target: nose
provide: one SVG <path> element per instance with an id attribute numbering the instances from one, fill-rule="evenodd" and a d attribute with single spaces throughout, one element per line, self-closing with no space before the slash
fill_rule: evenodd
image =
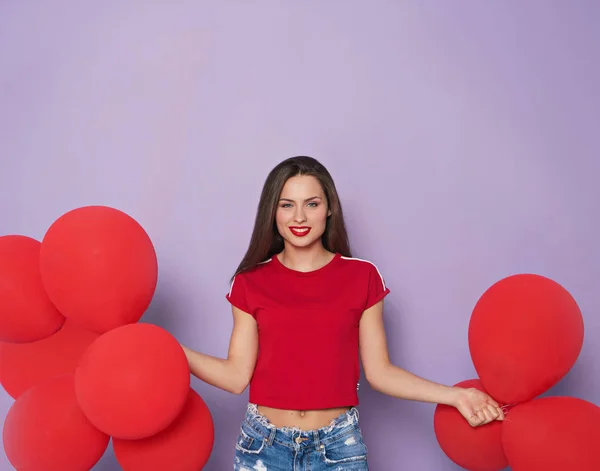
<path id="1" fill-rule="evenodd" d="M 295 212 L 294 215 L 294 221 L 298 223 L 303 222 L 306 220 L 306 216 L 305 215 L 304 210 L 302 207 L 298 207 Z"/>

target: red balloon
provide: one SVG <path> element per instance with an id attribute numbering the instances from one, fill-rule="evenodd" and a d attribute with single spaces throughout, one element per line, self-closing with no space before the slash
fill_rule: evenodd
<path id="1" fill-rule="evenodd" d="M 82 357 L 75 374 L 78 401 L 87 417 L 97 428 L 116 438 L 133 439 L 146 438 L 163 430 L 173 422 L 185 405 L 190 384 L 190 373 L 186 355 L 177 340 L 165 330 L 155 325 L 141 323 L 126 325 L 105 333 L 93 342 Z"/>
<path id="2" fill-rule="evenodd" d="M 508 415 L 503 428 L 502 439 L 506 455 L 513 471 L 600 471 L 600 407 L 582 399 L 571 397 L 543 397 L 514 407 Z"/>
<path id="3" fill-rule="evenodd" d="M 95 333 L 81 328 L 68 319 L 58 332 L 44 339 L 34 342 L 22 344 L 8 343 L 0 343 L 0 382 L 5 390 L 15 399 L 28 389 L 43 381 L 60 375 L 69 373 L 74 374 L 79 359 L 90 344 L 99 336 Z"/>
<path id="4" fill-rule="evenodd" d="M 41 243 L 34 239 L 19 235 L 8 235 L 0 237 L 0 341 L 19 343 L 31 342 L 43 339 L 55 333 L 64 323 L 65 319 L 53 304 L 44 289 L 39 268 L 39 260 Z"/>
<path id="5" fill-rule="evenodd" d="M 441 404 L 436 407 L 434 415 L 434 429 L 438 443 L 448 458 L 458 465 L 469 471 L 501 471 L 509 465 L 503 450 L 501 438 L 502 422 L 495 421 L 480 427 L 472 427 L 459 412 L 456 408 Z M 456 386 L 464 388 L 474 388 L 487 393 L 477 378 L 459 382 Z"/>
<path id="6" fill-rule="evenodd" d="M 150 304 L 157 284 L 158 268 L 156 254 L 152 243 L 146 232 L 133 218 L 118 210 L 103 206 L 89 206 L 73 210 L 63 215 L 52 224 L 43 238 L 40 256 L 40 268 L 43 282 L 50 298 L 65 317 L 73 320 L 85 328 L 101 334 L 120 326 L 138 321 Z"/>
<path id="7" fill-rule="evenodd" d="M 205 466 L 211 454 L 214 442 L 214 426 L 211 414 L 205 402 L 194 390 L 190 388 L 185 406 L 183 410 L 178 417 L 167 429 L 149 438 L 138 440 L 113 439 L 113 447 L 117 460 L 124 471 L 161 471 L 165 470 L 176 471 L 199 471 Z"/>
<path id="8" fill-rule="evenodd" d="M 108 445 L 110 437 L 96 429 L 86 418 L 79 407 L 75 396 L 73 375 L 61 375 L 38 385 L 28 390 L 17 399 L 6 416 L 3 431 L 4 450 L 10 462 L 16 469 L 36 471 L 74 471 L 89 470 L 100 460 Z"/>
<path id="9" fill-rule="evenodd" d="M 576 302 L 566 289 L 554 281 L 539 275 L 523 274 L 508 277 L 492 285 L 477 302 L 471 317 L 468 335 L 470 352 L 477 373 L 484 387 L 497 401 L 512 405 L 530 400 L 545 392 L 560 381 L 569 371 L 577 360 L 583 344 L 584 326 L 582 315 Z"/>

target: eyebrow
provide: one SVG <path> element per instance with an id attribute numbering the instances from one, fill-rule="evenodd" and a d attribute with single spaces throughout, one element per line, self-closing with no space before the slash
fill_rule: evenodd
<path id="1" fill-rule="evenodd" d="M 318 196 L 314 196 L 304 200 L 304 202 L 313 201 L 311 200 L 320 199 L 322 198 Z M 286 198 L 280 198 L 279 201 L 285 201 L 294 202 L 294 200 Z"/>

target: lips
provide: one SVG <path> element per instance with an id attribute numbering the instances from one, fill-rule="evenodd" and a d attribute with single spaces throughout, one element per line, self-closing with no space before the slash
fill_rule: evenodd
<path id="1" fill-rule="evenodd" d="M 294 226 L 289 228 L 291 232 L 291 233 L 297 237 L 303 237 L 307 235 L 310 231 L 311 229 L 310 227 L 302 226 Z"/>

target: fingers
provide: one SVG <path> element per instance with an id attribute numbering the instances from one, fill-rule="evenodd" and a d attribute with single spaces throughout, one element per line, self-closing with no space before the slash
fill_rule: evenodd
<path id="1" fill-rule="evenodd" d="M 489 423 L 495 421 L 498 417 L 498 413 L 497 408 L 491 405 L 487 405 L 484 409 L 484 411 L 486 419 L 486 423 Z"/>
<path id="2" fill-rule="evenodd" d="M 492 398 L 489 394 L 487 397 L 487 408 L 488 408 L 492 418 L 492 420 L 504 420 L 505 416 L 504 411 L 497 401 Z"/>
<path id="3" fill-rule="evenodd" d="M 479 415 L 479 413 L 474 411 L 472 415 L 468 418 L 469 425 L 473 427 L 476 427 L 481 425 L 482 424 L 482 420 Z"/>
<path id="4" fill-rule="evenodd" d="M 483 409 L 479 410 L 473 410 L 471 414 L 469 415 L 468 420 L 469 424 L 473 427 L 477 427 L 486 423 L 487 419 L 485 413 L 486 412 Z"/>
<path id="5" fill-rule="evenodd" d="M 491 405 L 485 405 L 482 409 L 478 410 L 474 410 L 468 419 L 469 424 L 474 427 L 481 426 L 492 422 L 496 420 L 504 420 L 504 413 L 500 407 L 495 407 Z"/>
<path id="6" fill-rule="evenodd" d="M 487 401 L 490 411 L 494 420 L 503 420 L 505 419 L 505 415 L 504 411 L 497 401 L 495 401 L 492 397 L 488 396 Z"/>
<path id="7" fill-rule="evenodd" d="M 487 405 L 487 408 L 491 414 L 492 420 L 504 420 L 505 416 L 504 411 L 501 406 L 497 405 L 497 403 L 492 405 L 492 401 L 489 402 L 491 403 Z"/>
<path id="8" fill-rule="evenodd" d="M 470 403 L 465 404 L 466 411 L 461 411 L 471 426 L 476 427 L 490 423 L 497 420 L 501 421 L 505 419 L 505 413 L 499 403 L 490 396 L 478 390 L 472 389 L 469 401 Z"/>

